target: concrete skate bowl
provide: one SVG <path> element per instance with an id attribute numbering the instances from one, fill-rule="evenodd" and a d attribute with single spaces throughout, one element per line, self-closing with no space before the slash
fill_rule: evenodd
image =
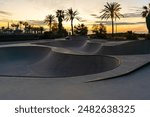
<path id="1" fill-rule="evenodd" d="M 79 47 L 83 45 L 85 45 L 83 44 L 87 41 L 84 39 L 80 40 L 82 39 L 77 39 L 75 40 L 56 40 L 48 42 L 38 43 L 36 43 L 34 44 L 43 45 L 55 47 L 69 48 Z"/>
<path id="2" fill-rule="evenodd" d="M 51 49 L 46 47 L 34 46 L 23 46 L 18 47 L 4 47 L 0 48 L 0 56 L 1 54 L 0 61 L 0 76 L 15 77 L 24 77 L 31 78 L 29 77 L 36 78 L 59 78 L 70 77 L 86 75 L 94 74 L 106 71 L 111 70 L 119 66 L 119 60 L 115 58 L 111 57 L 96 55 L 91 55 L 93 56 L 87 55 L 76 55 L 59 53 L 51 51 Z"/>
<path id="3" fill-rule="evenodd" d="M 150 54 L 150 42 L 149 40 L 145 40 L 143 41 L 137 41 L 129 42 L 124 44 L 113 46 L 103 46 L 99 52 L 98 53 L 98 54 L 107 55 L 133 55 L 146 54 Z"/>

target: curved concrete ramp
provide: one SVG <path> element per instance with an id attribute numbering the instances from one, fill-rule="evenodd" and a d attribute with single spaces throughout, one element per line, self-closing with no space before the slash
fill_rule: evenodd
<path id="1" fill-rule="evenodd" d="M 0 48 L 0 55 L 4 55 L 0 57 L 0 75 L 7 76 L 16 76 L 29 77 L 27 76 L 34 77 L 69 77 L 76 76 L 93 74 L 111 70 L 119 66 L 119 61 L 116 59 L 112 57 L 103 56 L 97 55 L 75 55 L 59 53 L 51 51 L 51 49 L 46 47 L 32 46 L 23 46 L 19 47 L 6 47 Z"/>
<path id="2" fill-rule="evenodd" d="M 149 40 L 145 40 L 143 41 L 137 41 L 129 42 L 124 44 L 113 46 L 103 46 L 99 52 L 98 53 L 98 54 L 109 55 L 131 55 L 146 54 L 150 54 L 150 42 Z"/>
<path id="3" fill-rule="evenodd" d="M 82 46 L 79 48 L 79 50 L 87 53 L 96 53 L 101 49 L 102 45 L 98 43 L 86 42 L 88 43 L 86 43 Z"/>
<path id="4" fill-rule="evenodd" d="M 83 45 L 85 45 L 83 44 L 87 41 L 85 39 L 81 40 L 79 39 L 77 40 L 56 40 L 48 42 L 42 43 L 37 43 L 35 44 L 42 45 L 50 46 L 57 47 L 65 47 L 63 48 L 72 47 L 79 47 Z"/>

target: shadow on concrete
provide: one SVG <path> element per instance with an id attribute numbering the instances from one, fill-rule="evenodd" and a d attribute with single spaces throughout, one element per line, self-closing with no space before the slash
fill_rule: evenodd
<path id="1" fill-rule="evenodd" d="M 142 41 L 137 41 L 129 42 L 124 44 L 113 46 L 103 46 L 99 51 L 97 54 L 108 55 L 135 55 L 146 54 L 150 54 L 150 41 L 148 40 L 144 41 L 146 40 Z"/>
<path id="2" fill-rule="evenodd" d="M 98 73 L 106 71 L 111 70 L 119 66 L 119 60 L 115 58 L 106 56 L 98 55 L 81 55 L 65 54 L 52 51 L 51 49 L 47 47 L 33 46 L 21 46 L 19 47 L 4 47 L 0 48 L 0 56 L 1 54 L 0 61 L 0 75 L 3 76 L 10 76 L 35 77 L 39 77 L 43 78 L 45 77 L 49 78 L 60 77 L 68 77 L 86 75 Z"/>

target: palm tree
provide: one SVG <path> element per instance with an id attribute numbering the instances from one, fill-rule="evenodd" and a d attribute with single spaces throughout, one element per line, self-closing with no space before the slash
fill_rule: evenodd
<path id="1" fill-rule="evenodd" d="M 76 16 L 79 14 L 77 10 L 73 11 L 73 9 L 71 8 L 67 10 L 65 16 L 66 14 L 66 19 L 65 17 L 66 21 L 71 21 L 71 26 L 72 36 L 74 32 L 73 27 L 73 23 L 74 19 L 80 20 L 79 17 Z"/>
<path id="2" fill-rule="evenodd" d="M 21 29 L 21 25 L 24 23 L 21 21 L 19 21 L 20 31 Z"/>
<path id="3" fill-rule="evenodd" d="M 62 23 L 65 17 L 64 10 L 57 10 L 56 12 L 56 16 L 58 19 L 58 31 L 61 32 L 63 28 L 63 27 Z"/>
<path id="4" fill-rule="evenodd" d="M 27 27 L 29 26 L 28 22 L 23 22 L 24 28 L 25 33 L 27 33 Z"/>
<path id="5" fill-rule="evenodd" d="M 107 4 L 103 6 L 106 7 L 99 13 L 103 13 L 100 17 L 103 21 L 103 19 L 107 19 L 111 18 L 112 24 L 112 36 L 114 39 L 114 19 L 118 19 L 116 18 L 121 19 L 119 18 L 124 16 L 121 14 L 120 15 L 120 10 L 123 8 L 120 7 L 121 5 L 115 2 L 109 3 L 107 1 Z"/>
<path id="6" fill-rule="evenodd" d="M 52 31 L 52 24 L 55 20 L 55 16 L 50 14 L 51 15 L 46 16 L 45 21 L 43 22 L 47 23 L 47 24 L 49 27 L 49 31 Z"/>
<path id="7" fill-rule="evenodd" d="M 10 25 L 14 28 L 16 28 L 13 30 L 18 30 L 19 26 L 19 24 L 14 24 L 14 23 Z"/>
<path id="8" fill-rule="evenodd" d="M 143 6 L 143 10 L 144 10 L 142 13 L 142 17 L 146 18 L 146 22 L 149 33 L 150 33 L 150 5 L 149 3 L 149 7 L 145 6 Z"/>

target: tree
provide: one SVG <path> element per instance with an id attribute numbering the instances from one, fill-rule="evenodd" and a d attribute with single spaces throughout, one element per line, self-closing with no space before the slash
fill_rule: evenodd
<path id="1" fill-rule="evenodd" d="M 14 31 L 15 29 L 15 24 L 13 23 L 12 22 L 11 27 L 13 27 Z"/>
<path id="2" fill-rule="evenodd" d="M 23 22 L 24 28 L 25 33 L 29 32 L 27 30 L 29 25 L 28 22 Z"/>
<path id="3" fill-rule="evenodd" d="M 144 10 L 142 13 L 142 17 L 146 18 L 146 23 L 149 34 L 150 32 L 150 5 L 149 3 L 149 7 L 145 6 L 143 6 L 143 10 Z"/>
<path id="4" fill-rule="evenodd" d="M 56 33 L 58 30 L 58 24 L 55 20 L 52 26 L 52 32 Z"/>
<path id="5" fill-rule="evenodd" d="M 106 32 L 106 26 L 105 26 L 102 24 L 95 24 L 94 26 L 93 24 L 92 31 L 94 34 L 95 32 L 96 37 L 101 38 L 106 38 L 106 34 L 107 30 Z"/>
<path id="6" fill-rule="evenodd" d="M 19 26 L 21 31 L 21 27 L 23 23 L 22 21 L 19 21 Z"/>
<path id="7" fill-rule="evenodd" d="M 121 19 L 119 18 L 124 16 L 121 14 L 120 15 L 120 10 L 123 8 L 120 7 L 121 5 L 115 2 L 109 3 L 107 1 L 107 4 L 103 6 L 106 7 L 99 13 L 103 13 L 100 17 L 103 21 L 103 19 L 107 19 L 111 18 L 112 26 L 112 36 L 114 39 L 114 19 L 118 19 L 116 18 Z"/>
<path id="8" fill-rule="evenodd" d="M 28 22 L 24 22 L 23 24 L 25 27 L 25 28 L 29 25 Z"/>
<path id="9" fill-rule="evenodd" d="M 92 29 L 93 33 L 97 34 L 98 33 L 102 34 L 106 34 L 107 30 L 106 32 L 106 27 L 102 24 L 95 24 L 97 25 L 93 25 Z"/>
<path id="10" fill-rule="evenodd" d="M 10 25 L 14 28 L 16 29 L 14 30 L 18 30 L 19 26 L 19 24 L 14 24 L 14 23 Z"/>
<path id="11" fill-rule="evenodd" d="M 75 28 L 75 32 L 74 30 L 75 34 L 80 35 L 87 35 L 88 31 L 87 25 L 86 27 L 84 24 L 78 24 L 78 26 L 73 27 Z"/>
<path id="12" fill-rule="evenodd" d="M 58 32 L 61 32 L 63 30 L 63 26 L 62 23 L 65 17 L 64 10 L 57 10 L 56 12 L 56 16 L 58 19 Z"/>
<path id="13" fill-rule="evenodd" d="M 71 8 L 67 10 L 66 13 L 66 19 L 65 17 L 66 21 L 71 21 L 71 26 L 72 36 L 74 31 L 73 27 L 73 23 L 74 19 L 80 20 L 80 18 L 76 16 L 79 14 L 77 10 L 73 11 L 73 9 Z"/>
<path id="14" fill-rule="evenodd" d="M 52 31 L 52 24 L 55 20 L 55 16 L 50 14 L 51 15 L 46 16 L 45 21 L 44 21 L 49 27 L 49 31 Z"/>
<path id="15" fill-rule="evenodd" d="M 45 27 L 40 26 L 39 29 L 41 34 L 43 34 L 44 28 Z"/>

